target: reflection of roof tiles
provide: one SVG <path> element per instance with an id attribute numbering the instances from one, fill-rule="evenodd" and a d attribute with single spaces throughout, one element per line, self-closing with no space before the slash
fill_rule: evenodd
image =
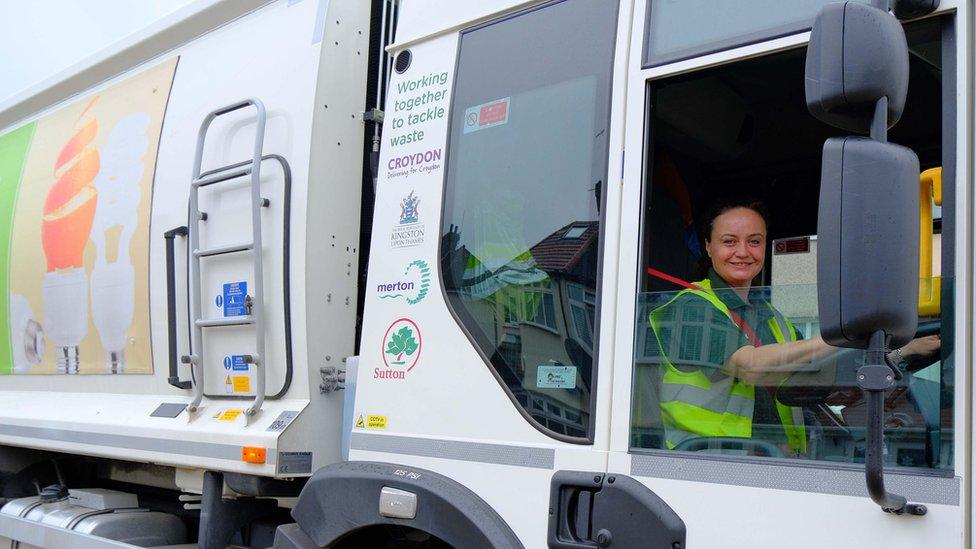
<path id="1" fill-rule="evenodd" d="M 531 253 L 535 260 L 539 269 L 549 272 L 570 272 L 592 244 L 597 241 L 599 230 L 599 221 L 578 221 L 569 224 L 557 230 L 531 248 Z M 579 238 L 563 238 L 567 231 L 573 227 L 586 228 Z"/>

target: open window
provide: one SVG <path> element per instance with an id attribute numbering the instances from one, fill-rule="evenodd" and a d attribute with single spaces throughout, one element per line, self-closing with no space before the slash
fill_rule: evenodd
<path id="1" fill-rule="evenodd" d="M 825 139 L 840 133 L 808 115 L 804 99 L 804 49 L 797 49 L 648 83 L 648 124 L 639 281 L 635 323 L 631 445 L 634 450 L 666 450 L 858 463 L 863 461 L 865 402 L 854 377 L 864 355 L 861 351 L 839 350 L 804 364 L 790 365 L 790 373 L 774 381 L 750 383 L 729 375 L 725 366 L 730 355 L 743 346 L 818 337 L 816 258 L 821 147 Z M 941 297 L 927 304 L 921 295 L 918 338 L 939 336 L 942 343 L 924 353 L 893 356 L 906 374 L 885 397 L 886 465 L 951 470 L 953 430 L 952 234 L 942 235 L 942 226 L 953 226 L 951 181 L 945 180 L 942 207 L 933 204 L 932 191 L 924 191 L 934 215 L 927 222 L 932 277 L 941 277 Z M 943 75 L 943 19 L 930 19 L 905 26 L 911 53 L 911 80 L 904 115 L 889 137 L 891 141 L 914 149 L 924 170 L 953 164 L 953 147 L 943 144 L 942 123 L 955 107 L 943 104 L 942 82 L 952 82 L 953 74 Z M 714 278 L 704 239 L 708 214 L 717 204 L 760 202 L 768 213 L 761 268 L 746 297 L 726 299 Z M 938 282 L 920 281 L 920 294 L 929 294 Z"/>

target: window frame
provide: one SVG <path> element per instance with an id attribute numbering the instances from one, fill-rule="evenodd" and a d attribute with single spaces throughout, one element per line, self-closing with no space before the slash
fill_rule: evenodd
<path id="1" fill-rule="evenodd" d="M 960 233 L 965 244 L 965 225 L 972 212 L 967 210 L 961 220 L 958 215 L 958 202 L 969 199 L 965 190 L 959 191 L 956 175 L 960 150 L 957 134 L 960 110 L 971 117 L 973 113 L 957 103 L 958 63 L 960 59 L 972 61 L 958 42 L 960 35 L 958 13 L 949 5 L 922 19 L 936 18 L 941 20 L 942 67 L 941 90 L 941 161 L 943 169 L 943 215 L 936 223 L 937 233 L 942 235 L 942 279 L 952 279 L 952 297 L 942 292 L 942 310 L 952 324 L 952 350 L 941 363 L 955 370 L 948 378 L 952 384 L 952 464 L 946 468 L 909 467 L 886 463 L 884 468 L 892 474 L 926 478 L 951 478 L 969 473 L 964 459 L 966 447 L 972 440 L 962 427 L 966 425 L 964 405 L 966 377 L 969 349 L 963 344 L 966 326 L 973 320 L 957 306 L 967 304 L 967 280 L 972 265 L 957 264 Z M 647 0 L 641 40 L 640 70 L 635 70 L 632 79 L 640 81 L 643 92 L 640 102 L 643 108 L 639 124 L 640 141 L 627 140 L 625 146 L 639 143 L 639 178 L 638 236 L 630 253 L 637 260 L 633 288 L 640 292 L 642 248 L 645 236 L 648 196 L 645 191 L 655 157 L 649 148 L 654 139 L 652 90 L 655 83 L 660 80 L 807 47 L 809 43 L 809 28 L 792 33 L 766 36 L 755 40 L 646 65 L 647 44 L 646 39 L 652 0 Z M 614 390 L 615 398 L 626 393 L 625 412 L 626 423 L 623 427 L 614 419 L 613 429 L 624 429 L 625 452 L 629 457 L 651 456 L 685 460 L 694 460 L 841 471 L 863 471 L 863 464 L 758 456 L 740 456 L 640 447 L 633 446 L 635 365 L 639 362 L 652 362 L 657 357 L 647 354 L 644 343 L 635 338 L 640 302 L 621 291 L 625 306 L 620 309 L 632 313 L 622 332 L 629 328 L 630 368 L 623 391 Z M 624 269 L 620 276 L 631 276 Z M 915 21 L 901 21 L 903 26 Z M 969 153 L 962 151 L 962 159 Z M 965 143 L 970 149 L 974 143 Z"/>
<path id="2" fill-rule="evenodd" d="M 468 328 L 469 324 L 477 325 L 476 320 L 465 310 L 454 307 L 448 294 L 443 270 L 438 268 L 438 281 L 442 296 L 449 312 L 459 328 L 520 415 L 534 428 L 547 437 L 563 442 L 584 446 L 592 446 L 596 439 L 596 419 L 600 365 L 599 357 L 600 339 L 600 313 L 603 300 L 602 291 L 604 276 L 605 238 L 599 238 L 597 250 L 596 295 L 596 313 L 594 329 L 595 342 L 593 346 L 589 401 L 586 409 L 578 412 L 588 414 L 583 437 L 571 436 L 557 432 L 542 424 L 531 415 L 536 396 L 526 393 L 522 394 L 525 404 L 520 401 L 520 396 L 515 394 L 498 372 L 484 351 L 485 345 L 480 334 L 475 334 Z M 449 171 L 446 166 L 451 162 L 451 138 L 454 127 L 453 121 L 455 110 L 458 106 L 455 101 L 462 44 L 464 35 L 572 0 L 549 0 L 533 6 L 520 10 L 459 30 L 455 54 L 454 75 L 451 86 L 451 102 L 449 107 L 444 158 L 445 166 L 441 189 L 441 199 L 439 235 L 443 234 L 448 208 L 448 183 Z M 611 127 L 614 110 L 614 81 L 617 68 L 620 5 L 615 2 L 612 8 L 613 33 L 608 38 L 613 53 L 609 61 L 606 119 L 606 127 Z M 606 167 L 600 191 L 599 202 L 602 206 L 599 213 L 598 235 L 603 235 L 607 228 L 607 202 L 610 174 L 614 169 L 610 162 L 611 140 L 607 139 L 602 152 Z M 443 256 L 443 239 L 438 238 L 438 264 Z M 551 331 L 547 326 L 529 322 L 532 326 Z M 555 300 L 557 292 L 550 288 Z M 612 363 L 601 367 L 611 369 Z"/>
<path id="3" fill-rule="evenodd" d="M 646 0 L 646 16 L 642 26 L 643 33 L 641 60 L 641 69 L 647 69 L 665 66 L 674 63 L 693 59 L 746 46 L 764 43 L 769 41 L 802 34 L 811 31 L 813 20 L 803 20 L 756 31 L 735 37 L 710 42 L 696 47 L 683 49 L 669 55 L 658 58 L 652 61 L 649 57 L 649 43 L 646 38 L 650 32 L 651 19 L 654 11 L 654 3 L 662 0 Z"/>

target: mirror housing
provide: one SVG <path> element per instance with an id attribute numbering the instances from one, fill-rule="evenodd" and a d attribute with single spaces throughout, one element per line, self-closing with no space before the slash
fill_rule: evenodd
<path id="1" fill-rule="evenodd" d="M 845 2 L 826 5 L 815 19 L 806 60 L 805 77 L 807 108 L 820 121 L 848 131 L 865 134 L 870 130 L 876 102 L 883 97 L 887 97 L 887 128 L 892 127 L 899 119 L 903 111 L 907 94 L 909 71 L 909 60 L 906 36 L 898 20 L 887 12 L 868 5 L 852 2 Z"/>
<path id="2" fill-rule="evenodd" d="M 905 147 L 861 137 L 830 138 L 824 143 L 818 224 L 818 302 L 822 336 L 827 343 L 838 347 L 867 348 L 871 334 L 881 329 L 891 337 L 891 348 L 901 347 L 913 338 L 916 330 L 919 269 L 918 178 L 919 162 L 914 152 Z"/>
<path id="3" fill-rule="evenodd" d="M 899 19 L 909 19 L 923 16 L 933 12 L 938 8 L 940 0 L 895 0 L 893 3 L 893 9 L 895 16 Z"/>

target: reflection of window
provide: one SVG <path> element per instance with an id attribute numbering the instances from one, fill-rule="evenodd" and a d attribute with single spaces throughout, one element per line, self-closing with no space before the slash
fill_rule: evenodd
<path id="1" fill-rule="evenodd" d="M 569 293 L 569 302 L 575 331 L 581 341 L 586 343 L 587 346 L 592 347 L 593 339 L 593 333 L 595 322 L 595 306 L 596 302 L 595 293 L 578 284 L 573 283 L 568 285 Z"/>
<path id="2" fill-rule="evenodd" d="M 508 290 L 504 305 L 503 316 L 505 323 L 515 323 L 526 321 L 543 326 L 555 331 L 557 328 L 553 293 L 548 281 L 543 284 L 533 284 L 517 289 Z"/>
<path id="3" fill-rule="evenodd" d="M 539 324 L 544 325 L 552 329 L 556 329 L 556 325 L 554 307 L 554 298 L 552 292 L 547 292 L 543 294 L 541 306 L 535 320 Z"/>
<path id="4" fill-rule="evenodd" d="M 582 237 L 586 230 L 586 227 L 573 226 L 568 229 L 562 238 L 569 239 L 574 239 Z"/>
<path id="5" fill-rule="evenodd" d="M 504 335 L 499 347 L 499 352 L 509 366 L 517 369 L 521 369 L 521 336 L 509 333 Z"/>

